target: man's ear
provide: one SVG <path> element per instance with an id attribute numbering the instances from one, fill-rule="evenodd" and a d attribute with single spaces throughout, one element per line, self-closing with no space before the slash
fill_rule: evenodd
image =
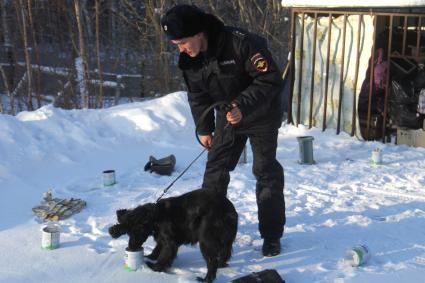
<path id="1" fill-rule="evenodd" d="M 200 51 L 205 52 L 207 51 L 208 47 L 208 38 L 205 32 L 201 32 L 193 36 L 198 39 L 199 39 L 201 44 L 200 47 Z"/>

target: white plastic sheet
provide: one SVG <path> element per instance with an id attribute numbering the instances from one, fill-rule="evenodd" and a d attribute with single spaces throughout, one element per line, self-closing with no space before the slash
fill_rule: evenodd
<path id="1" fill-rule="evenodd" d="M 320 17 L 317 21 L 317 31 L 315 69 L 313 75 L 312 70 L 314 31 L 314 18 L 306 15 L 304 19 L 304 31 L 302 73 L 300 78 L 299 73 L 301 53 L 300 42 L 302 17 L 300 13 L 296 19 L 295 73 L 294 92 L 292 103 L 292 112 L 294 121 L 296 121 L 299 88 L 298 83 L 301 78 L 301 97 L 300 124 L 309 125 L 311 82 L 311 77 L 314 75 L 312 124 L 319 128 L 323 126 L 326 76 L 329 75 L 326 117 L 326 128 L 336 128 L 340 98 L 340 78 L 342 59 L 342 48 L 344 16 L 333 18 L 331 34 L 329 73 L 326 75 L 326 67 L 329 30 L 329 17 Z M 365 77 L 373 45 L 373 16 L 352 15 L 347 17 L 345 45 L 343 80 L 344 87 L 343 92 L 341 118 L 341 131 L 351 133 L 352 126 L 354 88 L 356 92 L 356 106 L 358 102 L 358 95 Z M 356 70 L 357 42 L 360 35 L 360 51 L 358 76 L 356 88 L 354 85 Z M 358 121 L 356 117 L 356 136 L 361 138 Z M 358 30 L 358 23 L 361 18 L 360 34 Z"/>

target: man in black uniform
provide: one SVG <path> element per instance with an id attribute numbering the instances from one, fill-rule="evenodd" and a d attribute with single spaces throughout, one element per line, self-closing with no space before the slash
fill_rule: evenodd
<path id="1" fill-rule="evenodd" d="M 180 50 L 179 65 L 188 88 L 188 99 L 201 143 L 209 150 L 208 158 L 202 187 L 226 195 L 230 177 L 229 172 L 235 168 L 248 138 L 253 152 L 253 172 L 257 180 L 256 193 L 260 234 L 264 240 L 262 250 L 264 256 L 274 256 L 280 253 L 280 242 L 285 222 L 285 205 L 283 192 L 284 182 L 283 168 L 276 159 L 277 138 L 283 112 L 283 107 L 281 93 L 283 84 L 281 74 L 268 49 L 264 39 L 256 35 L 237 28 L 226 26 L 215 16 L 207 13 L 192 5 L 177 5 L 169 10 L 161 19 L 161 25 L 167 37 Z M 231 106 L 226 108 L 220 102 L 215 109 L 207 110 L 211 105 L 222 101 Z"/>

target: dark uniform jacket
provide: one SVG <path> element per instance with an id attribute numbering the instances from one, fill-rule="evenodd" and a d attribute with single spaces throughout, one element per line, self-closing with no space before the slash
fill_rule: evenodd
<path id="1" fill-rule="evenodd" d="M 223 128 L 227 122 L 225 116 L 225 111 L 218 109 L 211 111 L 201 122 L 200 117 L 205 110 L 214 103 L 220 101 L 232 102 L 238 104 L 244 118 L 235 127 L 236 131 L 242 133 L 258 133 L 274 130 L 280 127 L 283 109 L 282 98 L 282 82 L 281 73 L 268 50 L 264 39 L 256 35 L 240 29 L 226 26 L 214 16 L 207 14 L 210 23 L 206 32 L 208 39 L 208 50 L 193 58 L 184 53 L 180 53 L 179 67 L 182 71 L 188 88 L 188 99 L 194 120 L 198 130 L 198 134 L 206 135 Z M 216 119 L 214 124 L 214 114 Z"/>

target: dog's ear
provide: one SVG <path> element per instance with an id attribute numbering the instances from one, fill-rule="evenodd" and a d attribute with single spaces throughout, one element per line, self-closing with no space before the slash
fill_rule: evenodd
<path id="1" fill-rule="evenodd" d="M 127 229 L 124 225 L 118 224 L 111 226 L 108 231 L 112 238 L 118 238 L 122 235 L 127 233 Z"/>
<path id="2" fill-rule="evenodd" d="M 125 221 L 125 217 L 123 217 L 127 214 L 128 210 L 126 209 L 120 209 L 116 211 L 117 219 L 119 223 L 124 223 Z"/>
<path id="3" fill-rule="evenodd" d="M 147 222 L 152 222 L 155 217 L 155 210 L 156 204 L 150 203 L 149 203 L 142 205 L 138 206 L 132 210 L 128 211 L 125 215 L 125 220 L 127 224 L 133 226 L 139 224 L 141 224 Z"/>

